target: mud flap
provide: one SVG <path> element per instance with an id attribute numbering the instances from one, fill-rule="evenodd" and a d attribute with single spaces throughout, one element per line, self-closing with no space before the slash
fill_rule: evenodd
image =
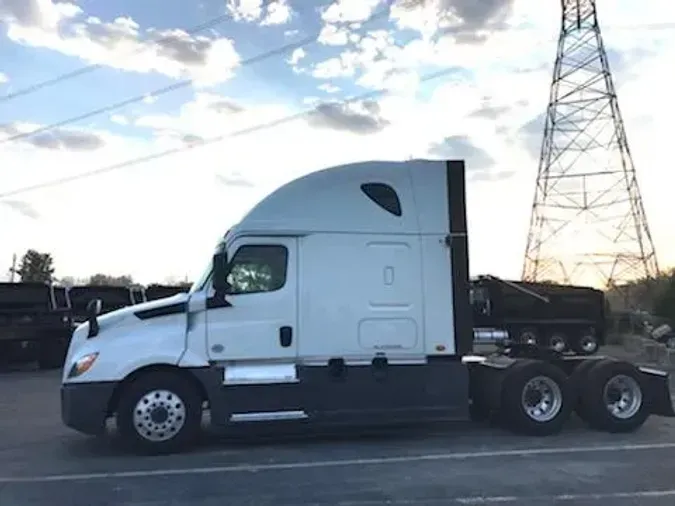
<path id="1" fill-rule="evenodd" d="M 646 367 L 637 367 L 641 373 L 646 387 L 651 414 L 668 417 L 675 417 L 675 412 L 673 408 L 669 383 L 669 374 L 663 371 Z"/>

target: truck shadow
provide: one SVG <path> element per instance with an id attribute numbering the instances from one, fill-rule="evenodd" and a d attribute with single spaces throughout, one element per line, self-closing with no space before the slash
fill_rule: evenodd
<path id="1" fill-rule="evenodd" d="M 588 430 L 581 420 L 575 417 L 570 419 L 564 432 L 558 436 L 532 439 L 516 435 L 488 423 L 460 422 L 405 425 L 384 428 L 348 428 L 332 429 L 312 427 L 270 427 L 251 429 L 238 427 L 225 434 L 215 434 L 206 427 L 197 445 L 179 456 L 231 451 L 236 452 L 273 450 L 313 451 L 318 452 L 326 448 L 333 452 L 337 448 L 353 447 L 365 450 L 395 448 L 403 450 L 422 451 L 441 448 L 450 451 L 466 450 L 470 444 L 472 451 L 489 451 L 495 446 L 538 447 L 567 444 L 570 437 L 575 438 L 577 434 L 586 433 L 592 437 L 594 433 Z M 130 452 L 122 446 L 114 428 L 110 427 L 106 437 L 75 436 L 67 442 L 67 452 L 70 458 L 129 458 Z"/>

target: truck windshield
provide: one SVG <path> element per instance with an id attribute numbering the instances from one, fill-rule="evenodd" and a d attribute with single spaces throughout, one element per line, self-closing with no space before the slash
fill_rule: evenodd
<path id="1" fill-rule="evenodd" d="M 191 294 L 202 289 L 206 284 L 211 277 L 212 269 L 212 259 L 210 258 L 205 268 L 196 281 L 192 285 L 188 293 Z M 214 254 L 219 253 L 226 250 L 226 243 L 227 233 L 224 238 L 218 243 L 214 251 Z"/>
<path id="2" fill-rule="evenodd" d="M 209 261 L 206 267 L 195 282 L 190 286 L 189 294 L 199 291 L 206 283 L 210 277 L 212 269 L 212 263 L 213 262 Z"/>

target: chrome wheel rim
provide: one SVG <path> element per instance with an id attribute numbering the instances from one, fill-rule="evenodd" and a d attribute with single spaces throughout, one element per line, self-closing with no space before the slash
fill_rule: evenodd
<path id="1" fill-rule="evenodd" d="M 134 408 L 133 422 L 135 430 L 143 438 L 152 442 L 159 442 L 166 441 L 174 437 L 182 428 L 185 423 L 186 412 L 183 400 L 176 393 L 166 390 L 154 390 L 143 395 Z"/>
<path id="2" fill-rule="evenodd" d="M 629 419 L 636 415 L 642 406 L 643 398 L 641 387 L 635 379 L 626 375 L 616 375 L 607 382 L 603 390 L 603 401 L 606 408 L 614 418 L 624 420 Z"/>
<path id="3" fill-rule="evenodd" d="M 556 417 L 562 408 L 562 392 L 558 384 L 552 379 L 546 376 L 538 376 L 529 380 L 524 387 L 521 396 L 521 406 L 528 417 L 537 422 L 542 423 L 550 421 Z"/>

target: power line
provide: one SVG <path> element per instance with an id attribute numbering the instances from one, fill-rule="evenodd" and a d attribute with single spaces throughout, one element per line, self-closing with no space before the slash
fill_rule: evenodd
<path id="1" fill-rule="evenodd" d="M 180 153 L 191 149 L 195 149 L 227 139 L 246 135 L 290 122 L 317 111 L 317 106 L 276 120 L 256 125 L 227 134 L 217 136 L 203 140 L 197 144 L 178 147 L 169 149 L 148 155 L 127 160 L 90 171 L 12 190 L 0 194 L 0 199 L 36 190 L 58 186 L 84 179 L 95 177 L 100 175 Z M 382 94 L 387 90 L 374 90 L 343 100 L 340 104 L 345 105 L 370 99 Z M 426 82 L 447 75 L 459 67 L 452 66 L 426 75 L 421 78 L 419 82 Z"/>
<path id="2" fill-rule="evenodd" d="M 50 130 L 119 109 L 132 104 L 140 102 L 150 97 L 156 97 L 189 86 L 193 83 L 193 79 L 187 79 L 155 90 L 151 92 L 139 95 L 96 109 L 26 132 L 22 132 L 0 140 L 0 144 L 16 141 L 49 131 Z M 247 66 L 280 54 L 306 46 L 314 42 L 319 38 L 321 31 L 317 31 L 314 35 L 306 37 L 300 40 L 260 54 L 252 57 L 241 62 L 240 66 Z M 366 25 L 388 14 L 388 9 L 385 8 L 379 11 L 362 23 Z"/>
<path id="3" fill-rule="evenodd" d="M 28 86 L 4 95 L 0 97 L 0 103 L 8 101 L 16 98 L 34 93 L 40 90 L 94 71 L 104 67 L 102 64 L 90 64 L 75 70 Z M 229 15 L 222 15 L 186 30 L 185 33 L 192 35 L 216 26 L 227 20 Z M 162 37 L 155 40 L 151 40 L 151 42 L 160 43 L 170 40 L 170 37 Z M 140 48 L 138 51 L 133 51 L 131 55 L 140 52 Z"/>

